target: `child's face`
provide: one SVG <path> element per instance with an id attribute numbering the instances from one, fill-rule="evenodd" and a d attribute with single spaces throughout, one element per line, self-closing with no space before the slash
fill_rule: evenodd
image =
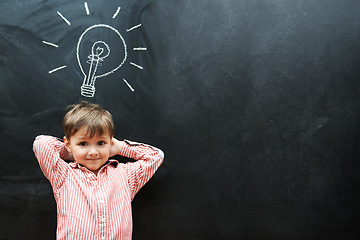
<path id="1" fill-rule="evenodd" d="M 98 172 L 102 166 L 106 163 L 109 158 L 112 141 L 112 136 L 108 133 L 101 135 L 97 134 L 90 138 L 87 132 L 87 128 L 85 126 L 80 128 L 77 132 L 68 139 L 64 136 L 64 142 L 67 149 L 70 153 L 72 153 L 74 158 L 77 163 L 85 167 L 97 175 Z"/>

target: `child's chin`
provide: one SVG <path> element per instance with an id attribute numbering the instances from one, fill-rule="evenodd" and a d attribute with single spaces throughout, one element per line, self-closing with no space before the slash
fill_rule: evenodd
<path id="1" fill-rule="evenodd" d="M 96 166 L 85 166 L 88 170 L 92 171 L 96 171 L 100 169 Z"/>

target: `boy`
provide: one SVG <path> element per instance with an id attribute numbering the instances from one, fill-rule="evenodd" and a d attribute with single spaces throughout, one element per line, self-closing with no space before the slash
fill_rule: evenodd
<path id="1" fill-rule="evenodd" d="M 63 119 L 64 142 L 50 136 L 38 136 L 34 142 L 33 149 L 40 166 L 44 174 L 51 183 L 57 206 L 57 239 L 62 240 L 66 239 L 73 240 L 81 239 L 86 240 L 108 240 L 113 239 L 120 240 L 130 240 L 132 235 L 132 223 L 131 202 L 138 191 L 153 175 L 163 161 L 164 155 L 162 151 L 148 145 L 127 141 L 120 141 L 114 138 L 114 124 L 111 114 L 96 104 L 82 102 L 72 106 Z M 115 155 L 119 155 L 138 160 L 134 162 L 123 164 L 115 160 L 108 159 Z"/>

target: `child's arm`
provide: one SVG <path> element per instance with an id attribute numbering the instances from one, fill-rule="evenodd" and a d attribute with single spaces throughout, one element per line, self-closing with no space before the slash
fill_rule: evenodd
<path id="1" fill-rule="evenodd" d="M 131 193 L 131 199 L 133 199 L 135 195 L 146 183 L 154 174 L 158 168 L 162 164 L 164 157 L 164 153 L 159 149 L 145 144 L 133 142 L 127 140 L 123 141 L 114 140 L 113 147 L 114 153 L 116 150 L 119 155 L 137 160 L 136 162 L 130 162 L 125 164 L 124 167 L 125 173 L 128 179 L 128 182 Z"/>
<path id="2" fill-rule="evenodd" d="M 68 153 L 65 147 L 63 142 L 58 139 L 54 137 L 41 135 L 36 138 L 33 144 L 33 150 L 41 168 L 44 174 L 49 180 L 53 184 L 58 185 L 65 176 L 66 172 L 66 163 L 61 159 L 67 159 L 71 160 L 72 155 Z"/>

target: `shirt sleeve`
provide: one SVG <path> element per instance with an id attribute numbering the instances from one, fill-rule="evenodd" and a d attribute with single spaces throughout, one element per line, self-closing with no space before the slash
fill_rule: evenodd
<path id="1" fill-rule="evenodd" d="M 33 145 L 33 150 L 38 161 L 41 169 L 45 176 L 50 182 L 54 188 L 59 188 L 66 176 L 67 172 L 67 166 L 66 162 L 61 159 L 66 159 L 67 153 L 64 143 L 55 137 L 41 135 L 35 138 Z"/>
<path id="2" fill-rule="evenodd" d="M 131 194 L 131 201 L 136 194 L 149 180 L 151 178 L 162 163 L 164 158 L 164 153 L 159 149 L 145 144 L 133 142 L 126 140 L 121 150 L 120 155 L 137 160 L 136 162 L 130 162 L 125 164 L 125 170 L 129 185 Z"/>

